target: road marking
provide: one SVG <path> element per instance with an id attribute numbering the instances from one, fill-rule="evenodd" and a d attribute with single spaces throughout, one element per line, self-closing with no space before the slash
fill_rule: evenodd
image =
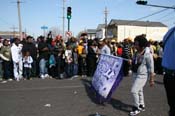
<path id="1" fill-rule="evenodd" d="M 0 89 L 0 92 L 9 91 L 24 91 L 37 90 L 41 90 L 54 89 L 66 89 L 79 88 L 84 88 L 84 86 L 82 85 L 77 85 L 75 86 L 68 86 L 54 87 L 45 87 L 31 88 L 26 88 L 12 89 Z"/>

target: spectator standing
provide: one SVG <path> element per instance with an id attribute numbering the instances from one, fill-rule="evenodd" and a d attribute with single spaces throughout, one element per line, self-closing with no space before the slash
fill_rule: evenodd
<path id="1" fill-rule="evenodd" d="M 163 57 L 162 61 L 162 65 L 164 69 L 165 72 L 164 79 L 163 78 L 165 88 L 168 101 L 168 104 L 170 108 L 169 112 L 169 116 L 175 116 L 175 95 L 174 91 L 175 85 L 175 27 L 172 28 L 168 31 L 164 37 L 163 41 L 164 49 Z"/>
<path id="2" fill-rule="evenodd" d="M 96 42 L 92 40 L 88 42 L 88 46 L 87 61 L 87 76 L 88 76 L 92 77 L 95 71 L 96 67 L 97 57 L 96 46 L 94 42 Z"/>
<path id="3" fill-rule="evenodd" d="M 18 44 L 20 43 L 20 40 L 18 38 L 14 38 L 14 43 L 12 44 L 11 51 L 12 56 L 13 66 L 14 77 L 16 81 L 20 81 L 18 80 L 22 79 L 23 69 L 22 54 L 22 44 Z"/>
<path id="4" fill-rule="evenodd" d="M 39 65 L 40 75 L 39 73 L 40 77 L 40 78 L 44 79 L 49 76 L 48 73 L 48 65 L 47 67 L 49 56 L 49 48 L 47 43 L 46 42 L 44 37 L 42 36 L 38 37 L 40 38 L 40 41 L 38 45 L 39 57 Z"/>
<path id="5" fill-rule="evenodd" d="M 122 56 L 123 58 L 127 59 L 131 59 L 132 58 L 131 49 L 131 45 L 129 44 L 129 40 L 128 39 L 124 39 L 123 47 Z M 123 64 L 124 76 L 128 76 L 130 67 L 130 63 L 129 65 L 128 61 L 124 61 Z"/>
<path id="6" fill-rule="evenodd" d="M 66 75 L 69 79 L 72 75 L 73 77 L 73 62 L 72 53 L 73 55 L 72 49 L 70 44 L 67 44 L 67 47 L 65 51 L 65 64 L 66 62 L 65 66 L 66 64 L 65 69 Z"/>
<path id="7" fill-rule="evenodd" d="M 79 71 L 78 70 L 79 75 L 83 75 L 83 51 L 85 51 L 85 47 L 83 46 L 83 42 L 81 39 L 78 46 L 77 45 L 78 57 L 78 62 L 79 66 L 78 69 Z"/>
<path id="8" fill-rule="evenodd" d="M 73 50 L 73 57 L 72 55 L 73 59 L 73 75 L 74 77 L 78 77 L 78 54 L 77 47 L 74 47 Z"/>
<path id="9" fill-rule="evenodd" d="M 3 60 L 0 56 L 0 80 L 4 79 L 3 78 L 3 63 L 2 65 Z M 0 36 L 0 51 L 2 47 L 3 46 L 2 42 L 2 38 Z"/>
<path id="10" fill-rule="evenodd" d="M 100 47 L 100 54 L 104 54 L 111 55 L 111 51 L 108 45 L 107 46 L 107 41 L 108 40 L 104 39 L 99 41 Z"/>
<path id="11" fill-rule="evenodd" d="M 64 72 L 65 60 L 64 49 L 64 45 L 62 39 L 58 39 L 60 40 L 56 40 L 56 44 L 54 50 L 54 51 L 56 55 L 55 54 L 56 62 L 56 68 L 57 72 L 56 70 L 57 74 L 56 73 L 58 79 L 59 77 L 60 79 L 64 77 Z"/>
<path id="12" fill-rule="evenodd" d="M 26 51 L 23 58 L 24 74 L 24 78 L 30 80 L 31 78 L 31 71 L 32 67 L 33 59 L 31 56 L 29 51 Z"/>
<path id="13" fill-rule="evenodd" d="M 33 41 L 33 37 L 31 36 L 27 36 L 26 41 L 23 46 L 22 51 L 23 54 L 26 54 L 26 52 L 29 52 L 31 57 L 32 57 L 33 61 L 32 64 L 31 75 L 32 77 L 36 77 L 36 73 L 37 63 L 36 64 L 37 60 L 37 50 L 36 46 Z"/>
<path id="14" fill-rule="evenodd" d="M 10 47 L 9 42 L 6 38 L 5 40 L 4 38 L 3 45 L 0 52 L 2 55 L 3 63 L 4 75 L 4 79 L 11 81 L 12 79 L 12 78 L 11 75 L 12 77 L 11 70 L 12 72 L 11 61 L 11 51 Z"/>

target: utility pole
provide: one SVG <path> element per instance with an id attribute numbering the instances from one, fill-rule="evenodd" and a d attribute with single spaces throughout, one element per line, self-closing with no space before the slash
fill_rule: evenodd
<path id="1" fill-rule="evenodd" d="M 65 0 L 63 0 L 63 18 L 62 16 L 63 20 L 63 26 L 62 24 L 63 28 L 62 26 L 63 30 L 63 32 L 62 36 L 64 40 L 65 38 Z"/>
<path id="2" fill-rule="evenodd" d="M 13 38 L 15 38 L 16 32 L 15 34 L 16 31 L 14 30 L 19 29 L 17 27 L 13 26 L 14 27 L 9 28 L 13 30 Z"/>
<path id="3" fill-rule="evenodd" d="M 105 18 L 105 38 L 107 38 L 107 25 L 108 27 L 107 21 L 108 11 L 106 6 L 105 8 L 105 12 L 104 10 Z"/>
<path id="4" fill-rule="evenodd" d="M 19 32 L 20 40 L 22 40 L 22 25 L 21 20 L 20 7 L 20 2 L 21 4 L 20 0 L 17 0 L 17 5 L 18 11 L 18 15 L 19 27 Z"/>

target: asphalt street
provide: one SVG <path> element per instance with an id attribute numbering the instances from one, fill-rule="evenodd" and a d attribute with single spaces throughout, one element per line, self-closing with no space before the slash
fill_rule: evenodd
<path id="1" fill-rule="evenodd" d="M 53 79 L 44 79 L 44 80 L 36 78 L 32 80 L 23 80 L 19 82 L 14 81 L 5 83 L 0 83 L 0 116 L 94 116 L 94 114 L 98 113 L 102 116 L 128 116 L 132 106 L 132 101 L 133 99 L 130 92 L 131 85 L 131 81 L 132 81 L 131 77 L 124 77 L 118 88 L 116 90 L 112 97 L 110 102 L 103 105 L 99 105 L 96 101 L 94 92 L 90 88 L 91 78 L 83 78 L 79 77 L 72 79 L 63 79 L 59 80 Z M 157 75 L 155 80 L 155 86 L 151 88 L 147 82 L 147 84 L 144 89 L 145 101 L 146 107 L 146 111 L 140 113 L 138 116 L 167 116 L 168 108 L 166 96 L 164 88 L 163 81 L 162 83 L 163 76 Z"/>

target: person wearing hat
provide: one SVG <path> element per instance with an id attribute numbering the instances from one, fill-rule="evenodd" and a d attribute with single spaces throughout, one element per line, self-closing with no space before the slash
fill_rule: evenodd
<path id="1" fill-rule="evenodd" d="M 100 45 L 101 50 L 100 48 L 100 54 L 104 54 L 111 55 L 111 51 L 108 45 L 107 44 L 107 40 L 105 39 L 101 39 L 99 43 Z"/>
<path id="2" fill-rule="evenodd" d="M 170 108 L 169 112 L 169 116 L 175 116 L 175 95 L 174 91 L 175 85 L 175 52 L 174 54 L 175 48 L 175 26 L 171 28 L 165 35 L 163 39 L 164 51 L 162 59 L 162 65 L 164 69 L 165 73 L 164 78 L 163 80 L 166 92 L 168 103 L 168 104 Z"/>

